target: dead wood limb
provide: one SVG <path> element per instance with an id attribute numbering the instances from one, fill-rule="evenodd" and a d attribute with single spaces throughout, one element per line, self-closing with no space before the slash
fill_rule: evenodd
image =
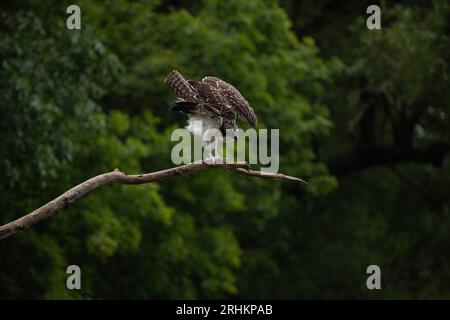
<path id="1" fill-rule="evenodd" d="M 246 162 L 209 164 L 199 161 L 184 165 L 156 172 L 136 175 L 129 175 L 117 169 L 113 171 L 101 174 L 83 182 L 72 188 L 56 198 L 30 213 L 20 218 L 0 226 L 0 239 L 8 237 L 19 231 L 30 227 L 36 223 L 50 216 L 82 196 L 102 186 L 115 182 L 125 184 L 144 184 L 163 180 L 175 176 L 184 174 L 206 168 L 218 168 L 227 170 L 237 173 L 241 175 L 273 179 L 290 180 L 302 182 L 304 185 L 309 185 L 301 179 L 277 173 L 266 173 L 250 170 L 250 166 Z"/>

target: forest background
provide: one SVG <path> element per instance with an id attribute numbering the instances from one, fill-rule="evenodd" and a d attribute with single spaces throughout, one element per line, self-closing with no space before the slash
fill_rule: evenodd
<path id="1" fill-rule="evenodd" d="M 175 97 L 163 83 L 166 73 L 175 68 L 193 80 L 213 74 L 237 86 L 258 114 L 258 128 L 280 128 L 280 171 L 307 179 L 313 188 L 308 192 L 301 184 L 244 177 L 220 170 L 207 170 L 153 184 L 137 186 L 112 185 L 93 192 L 35 227 L 0 241 L 0 299 L 203 298 L 449 298 L 450 294 L 450 129 L 449 64 L 450 4 L 446 1 L 382 1 L 381 30 L 368 30 L 366 24 L 368 3 L 357 1 L 306 0 L 192 1 L 129 0 L 101 1 L 76 0 L 81 10 L 81 30 L 66 29 L 68 1 L 20 0 L 0 3 L 0 225 L 40 207 L 69 188 L 97 174 L 118 168 L 129 173 L 151 172 L 172 166 L 170 132 L 186 123 L 182 114 L 167 112 Z M 82 269 L 82 290 L 66 290 L 66 268 L 73 263 Z M 366 268 L 373 264 L 381 266 L 383 290 L 368 290 Z"/>

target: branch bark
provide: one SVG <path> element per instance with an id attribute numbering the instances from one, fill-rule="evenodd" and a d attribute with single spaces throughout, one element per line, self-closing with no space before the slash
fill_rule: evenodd
<path id="1" fill-rule="evenodd" d="M 156 172 L 136 175 L 129 175 L 117 169 L 111 172 L 101 174 L 83 182 L 67 191 L 58 197 L 30 213 L 20 218 L 0 226 L 0 240 L 12 235 L 19 231 L 30 227 L 36 223 L 54 214 L 59 210 L 88 193 L 100 187 L 111 183 L 132 184 L 142 184 L 160 181 L 172 177 L 207 168 L 219 168 L 231 171 L 241 175 L 264 178 L 297 181 L 309 186 L 305 181 L 299 178 L 277 173 L 265 173 L 258 171 L 250 170 L 250 166 L 246 162 L 214 164 L 210 164 L 200 161 Z"/>

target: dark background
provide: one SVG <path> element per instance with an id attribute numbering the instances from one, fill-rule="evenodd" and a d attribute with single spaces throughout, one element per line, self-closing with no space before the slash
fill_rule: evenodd
<path id="1" fill-rule="evenodd" d="M 300 184 L 243 177 L 216 170 L 200 172 L 154 184 L 138 186 L 111 185 L 97 190 L 33 228 L 0 241 L 0 299 L 169 298 L 448 298 L 450 294 L 450 187 L 449 64 L 449 3 L 445 1 L 406 1 L 374 3 L 355 1 L 216 1 L 19 1 L 0 3 L 0 225 L 32 211 L 77 184 L 97 174 L 117 168 L 130 173 L 149 172 L 172 166 L 170 132 L 185 123 L 183 115 L 167 112 L 175 97 L 162 81 L 169 70 L 177 69 L 193 80 L 213 74 L 237 86 L 258 114 L 258 128 L 280 128 L 280 171 L 307 179 L 313 188 L 307 192 Z M 66 267 L 72 263 L 82 267 L 82 290 L 66 290 Z M 366 286 L 366 266 L 379 264 L 382 274 L 382 289 L 370 291 Z M 382 12 L 382 30 L 366 29 L 367 5 L 380 4 Z M 82 30 L 66 30 L 66 7 L 71 4 L 80 5 Z"/>

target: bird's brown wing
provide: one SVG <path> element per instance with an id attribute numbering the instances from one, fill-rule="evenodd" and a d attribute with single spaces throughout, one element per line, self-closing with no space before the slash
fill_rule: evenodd
<path id="1" fill-rule="evenodd" d="M 227 100 L 220 91 L 219 89 L 206 83 L 195 81 L 189 80 L 188 82 L 192 88 L 196 91 L 197 95 L 196 96 L 199 103 L 204 103 L 214 105 L 227 105 Z"/>
<path id="2" fill-rule="evenodd" d="M 166 76 L 165 83 L 176 93 L 177 97 L 187 102 L 196 102 L 196 92 L 185 78 L 177 71 L 173 70 Z"/>
<path id="3" fill-rule="evenodd" d="M 179 99 L 170 110 L 173 111 L 179 111 L 191 115 L 201 115 L 207 117 L 219 117 L 223 119 L 223 125 L 226 124 L 225 129 L 235 127 L 236 113 L 234 108 L 229 105 L 226 98 L 222 94 L 219 89 L 206 83 L 189 80 L 186 80 L 178 71 L 174 70 L 167 75 L 165 82 L 175 93 Z"/>
<path id="4" fill-rule="evenodd" d="M 202 79 L 202 83 L 214 88 L 219 91 L 221 95 L 225 98 L 227 104 L 234 108 L 238 116 L 245 121 L 247 121 L 252 127 L 256 127 L 257 119 L 255 112 L 249 104 L 235 87 L 228 83 L 216 77 L 208 76 Z"/>
<path id="5" fill-rule="evenodd" d="M 197 93 L 196 98 L 197 96 L 198 104 L 197 109 L 199 114 L 203 114 L 208 116 L 218 116 L 223 119 L 222 128 L 223 130 L 228 129 L 236 129 L 236 123 L 237 113 L 235 108 L 231 106 L 229 102 L 223 94 L 220 89 L 207 83 L 194 81 L 189 80 L 189 83 L 194 89 Z"/>

